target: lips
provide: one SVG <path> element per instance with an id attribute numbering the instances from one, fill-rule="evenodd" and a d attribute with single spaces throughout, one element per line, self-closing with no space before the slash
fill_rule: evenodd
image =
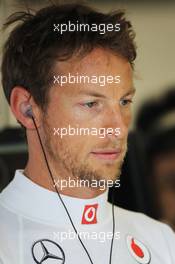
<path id="1" fill-rule="evenodd" d="M 97 158 L 105 160 L 115 160 L 119 157 L 121 153 L 121 149 L 104 149 L 106 150 L 102 149 L 104 150 L 96 150 L 91 152 L 91 154 L 92 154 Z"/>

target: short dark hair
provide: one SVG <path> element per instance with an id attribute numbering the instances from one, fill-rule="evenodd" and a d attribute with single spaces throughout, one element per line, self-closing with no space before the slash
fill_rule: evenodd
<path id="1" fill-rule="evenodd" d="M 75 54 L 80 54 L 84 55 L 91 51 L 96 47 L 100 47 L 108 50 L 127 59 L 132 66 L 136 56 L 136 49 L 134 41 L 134 33 L 130 21 L 125 20 L 125 12 L 119 10 L 108 14 L 102 13 L 91 8 L 83 4 L 73 3 L 75 4 L 66 4 L 49 6 L 41 9 L 33 14 L 29 12 L 16 12 L 9 17 L 4 25 L 6 27 L 16 22 L 20 22 L 11 32 L 4 46 L 2 64 L 2 83 L 5 95 L 9 103 L 12 90 L 15 86 L 22 86 L 29 92 L 36 102 L 43 110 L 47 108 L 48 100 L 48 93 L 52 83 L 54 66 L 56 62 L 67 60 Z M 120 24 L 120 31 L 108 31 L 103 34 L 99 34 L 96 32 L 66 32 L 63 34 L 57 34 L 53 29 L 53 24 L 58 24 L 67 23 L 70 21 L 73 23 L 85 23 L 98 25 L 102 23 L 106 25 L 109 24 Z"/>

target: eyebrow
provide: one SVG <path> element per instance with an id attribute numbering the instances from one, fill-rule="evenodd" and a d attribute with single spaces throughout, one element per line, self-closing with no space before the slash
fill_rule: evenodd
<path id="1" fill-rule="evenodd" d="M 86 90 L 82 90 L 84 91 L 80 91 L 79 94 L 92 96 L 95 97 L 99 98 L 103 98 L 107 99 L 108 98 L 104 95 L 97 92 Z M 133 95 L 135 93 L 136 89 L 134 87 L 132 88 L 128 91 L 127 92 L 123 97 L 130 95 Z"/>

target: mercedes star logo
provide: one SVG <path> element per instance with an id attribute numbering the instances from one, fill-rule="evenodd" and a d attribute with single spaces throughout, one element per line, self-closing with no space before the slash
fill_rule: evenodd
<path id="1" fill-rule="evenodd" d="M 42 239 L 37 241 L 32 245 L 32 255 L 34 260 L 37 264 L 48 263 L 47 261 L 48 259 L 59 260 L 55 262 L 55 260 L 53 263 L 65 264 L 65 255 L 63 250 L 58 244 L 51 240 L 47 239 Z M 51 261 L 51 263 L 53 262 Z"/>

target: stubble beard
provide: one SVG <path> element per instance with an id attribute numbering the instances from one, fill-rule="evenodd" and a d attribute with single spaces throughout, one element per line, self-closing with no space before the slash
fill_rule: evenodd
<path id="1" fill-rule="evenodd" d="M 69 177 L 75 180 L 84 181 L 88 181 L 90 186 L 95 180 L 98 183 L 103 180 L 107 183 L 108 180 L 115 182 L 120 176 L 121 175 L 121 171 L 124 160 L 125 155 L 127 150 L 127 146 L 122 160 L 117 163 L 116 168 L 116 173 L 112 175 L 110 175 L 104 176 L 103 173 L 98 173 L 100 172 L 96 170 L 91 168 L 88 164 L 80 164 L 79 159 L 78 161 L 78 156 L 72 155 L 68 142 L 66 144 L 66 140 L 59 139 L 54 140 L 53 141 L 51 129 L 45 119 L 43 129 L 44 133 L 43 137 L 44 145 L 47 155 L 49 158 L 50 162 L 53 166 L 51 167 L 51 171 L 54 172 L 54 178 L 59 179 L 57 178 L 67 179 L 65 178 Z M 60 176 L 60 172 L 64 172 L 61 174 Z M 59 173 L 59 177 L 58 176 Z"/>

